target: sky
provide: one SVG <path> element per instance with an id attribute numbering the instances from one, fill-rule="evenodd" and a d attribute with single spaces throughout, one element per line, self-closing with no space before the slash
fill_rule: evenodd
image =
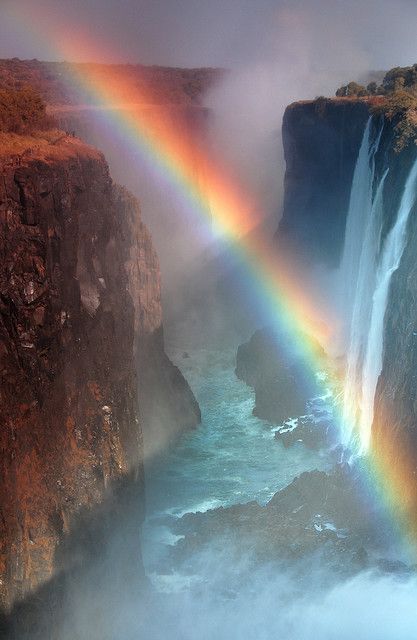
<path id="1" fill-rule="evenodd" d="M 291 67 L 291 56 L 304 56 L 313 73 L 332 71 L 336 68 L 347 73 L 350 69 L 381 69 L 417 62 L 417 40 L 414 33 L 417 20 L 417 2 L 413 0 L 249 0 L 70 0 L 0 0 L 0 57 L 11 57 L 47 59 L 62 59 L 58 51 L 50 50 L 47 38 L 40 36 L 44 19 L 52 20 L 57 29 L 72 30 L 75 40 L 80 27 L 88 31 L 91 37 L 105 44 L 108 52 L 106 62 L 136 62 L 182 66 L 242 66 L 262 55 L 266 48 L 274 47 L 282 54 L 276 41 L 284 38 L 288 44 L 286 64 Z M 11 6 L 24 17 L 23 21 L 11 19 L 8 10 Z"/>

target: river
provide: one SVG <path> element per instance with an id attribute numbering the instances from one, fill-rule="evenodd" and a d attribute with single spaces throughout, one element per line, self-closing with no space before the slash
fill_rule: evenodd
<path id="1" fill-rule="evenodd" d="M 146 569 L 155 587 L 163 591 L 187 589 L 190 578 L 165 571 L 163 560 L 172 545 L 176 544 L 179 538 L 172 533 L 170 525 L 183 515 L 255 500 L 264 505 L 278 490 L 286 486 L 301 472 L 314 469 L 327 469 L 332 465 L 328 454 L 309 450 L 300 442 L 287 449 L 273 437 L 277 427 L 253 416 L 254 392 L 234 374 L 236 350 L 197 349 L 188 352 L 178 347 L 170 350 L 169 356 L 182 370 L 196 396 L 202 410 L 202 423 L 194 430 L 183 435 L 175 446 L 159 464 L 154 464 L 146 475 L 147 515 L 144 531 L 143 554 Z"/>

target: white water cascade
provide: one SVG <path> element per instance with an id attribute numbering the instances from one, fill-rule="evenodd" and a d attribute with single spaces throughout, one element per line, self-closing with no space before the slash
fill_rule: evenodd
<path id="1" fill-rule="evenodd" d="M 340 273 L 342 286 L 346 282 L 346 324 L 348 336 L 347 345 L 347 366 L 343 394 L 343 418 L 342 443 L 357 455 L 364 455 L 369 449 L 374 411 L 374 399 L 378 379 L 382 369 L 384 320 L 391 278 L 398 267 L 405 247 L 407 223 L 416 198 L 417 176 L 417 159 L 411 168 L 393 225 L 381 245 L 381 234 L 383 223 L 383 190 L 388 169 L 384 173 L 373 195 L 374 169 L 374 157 L 379 145 L 381 130 L 372 144 L 370 136 L 371 126 L 370 120 L 365 131 L 355 171 L 347 221 L 344 253 Z M 358 174 L 360 170 L 365 171 L 361 178 Z M 356 188 L 361 191 L 357 194 L 353 193 Z"/>
<path id="2" fill-rule="evenodd" d="M 407 225 L 409 217 L 416 199 L 417 175 L 417 159 L 413 165 L 407 179 L 396 220 L 385 241 L 376 276 L 376 284 L 372 302 L 372 313 L 363 368 L 363 390 L 361 424 L 361 454 L 369 449 L 374 410 L 374 399 L 377 382 L 382 369 L 384 317 L 386 309 L 391 278 L 394 272 L 398 269 L 407 239 Z"/>
<path id="3" fill-rule="evenodd" d="M 346 226 L 344 248 L 340 268 L 339 279 L 342 298 L 341 302 L 344 334 L 341 339 L 343 348 L 346 349 L 350 341 L 352 318 L 357 297 L 357 285 L 361 259 L 364 253 L 363 240 L 367 223 L 369 219 L 372 206 L 372 199 L 374 176 L 374 156 L 379 144 L 381 130 L 373 143 L 371 138 L 372 120 L 369 117 L 363 136 L 353 176 Z"/>

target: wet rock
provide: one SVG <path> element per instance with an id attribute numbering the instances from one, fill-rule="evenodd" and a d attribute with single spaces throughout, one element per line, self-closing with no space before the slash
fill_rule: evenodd
<path id="1" fill-rule="evenodd" d="M 339 465 L 330 473 L 318 471 L 305 472 L 273 497 L 266 506 L 261 506 L 255 502 L 212 510 L 205 513 L 187 514 L 171 525 L 176 534 L 184 536 L 171 551 L 171 562 L 173 567 L 186 567 L 194 555 L 219 546 L 231 557 L 249 557 L 256 563 L 282 563 L 286 566 L 305 568 L 307 577 L 314 558 L 320 557 L 321 566 L 341 576 L 348 576 L 367 568 L 372 567 L 388 570 L 391 566 L 390 562 L 384 563 L 375 559 L 385 549 L 378 514 L 361 494 L 360 474 L 346 466 Z M 394 562 L 395 570 L 400 569 Z"/>
<path id="2" fill-rule="evenodd" d="M 165 409 L 162 430 L 174 422 L 177 433 L 196 424 L 199 418 L 199 408 L 184 378 L 164 353 L 158 261 L 149 234 L 141 220 L 138 202 L 125 190 L 112 183 L 103 155 L 74 138 L 21 155 L 19 164 L 0 156 L 0 423 L 0 609 L 6 610 L 61 572 L 71 572 L 73 566 L 89 562 L 92 546 L 78 520 L 94 513 L 94 530 L 105 539 L 109 512 L 116 512 L 112 527 L 123 521 L 123 515 L 112 499 L 113 488 L 122 484 L 139 527 L 143 514 L 143 424 L 150 420 L 158 396 Z M 129 565 L 137 567 L 138 532 L 130 527 L 122 532 Z M 63 554 L 64 539 L 68 552 Z"/>
<path id="3" fill-rule="evenodd" d="M 338 264 L 343 246 L 344 232 L 353 173 L 366 122 L 369 117 L 369 106 L 362 100 L 344 100 L 308 101 L 295 103 L 287 107 L 283 121 L 283 140 L 286 165 L 285 182 L 284 210 L 276 238 L 279 252 L 289 251 L 307 263 L 316 262 L 334 267 Z"/>
<path id="4" fill-rule="evenodd" d="M 33 313 L 33 317 L 34 323 L 38 326 L 43 326 L 45 319 L 46 307 L 42 306 L 40 306 L 35 309 Z"/>
<path id="5" fill-rule="evenodd" d="M 318 392 L 319 388 L 318 382 L 312 372 L 306 370 L 305 363 L 295 353 L 291 353 L 288 349 L 288 338 L 279 335 L 270 329 L 266 328 L 255 332 L 249 342 L 239 346 L 237 353 L 236 375 L 255 390 L 255 405 L 253 414 L 275 424 L 280 424 L 293 416 L 305 414 L 307 401 Z M 317 358 L 324 357 L 324 352 L 317 344 Z"/>

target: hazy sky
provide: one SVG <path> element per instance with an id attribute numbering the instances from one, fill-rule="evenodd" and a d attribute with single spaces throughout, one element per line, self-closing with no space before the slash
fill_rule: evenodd
<path id="1" fill-rule="evenodd" d="M 0 0 L 0 56 L 45 59 L 63 59 L 58 48 L 49 46 L 48 30 L 44 30 L 44 19 L 52 23 L 57 33 L 63 29 L 73 31 L 76 46 L 79 25 L 105 46 L 107 61 L 127 61 L 185 66 L 214 65 L 239 66 L 256 58 L 265 46 L 265 41 L 283 38 L 296 49 L 301 47 L 315 73 L 332 69 L 385 68 L 399 64 L 407 64 L 417 61 L 417 4 L 415 0 L 129 0 Z M 21 17 L 13 20 L 7 12 L 12 5 Z M 291 67 L 291 45 L 286 62 Z M 75 45 L 74 57 L 79 59 Z"/>

